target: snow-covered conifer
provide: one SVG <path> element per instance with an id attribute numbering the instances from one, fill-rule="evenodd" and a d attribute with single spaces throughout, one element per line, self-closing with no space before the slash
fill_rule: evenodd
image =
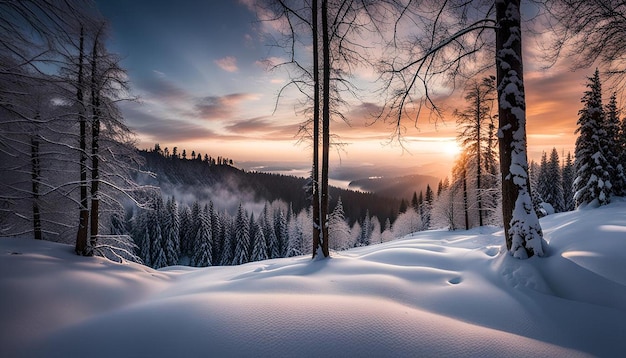
<path id="1" fill-rule="evenodd" d="M 579 112 L 578 127 L 576 131 L 579 135 L 576 141 L 575 152 L 575 160 L 576 178 L 574 182 L 574 197 L 577 207 L 584 206 L 588 204 L 599 205 L 604 205 L 609 203 L 611 195 L 611 188 L 609 164 L 603 151 L 606 134 L 604 127 L 605 116 L 602 101 L 601 85 L 598 70 L 596 69 L 594 76 L 589 78 L 588 89 L 582 98 L 583 108 Z"/>
<path id="2" fill-rule="evenodd" d="M 259 261 L 268 259 L 268 252 L 265 239 L 263 235 L 263 231 L 260 226 L 258 221 L 255 221 L 251 223 L 253 230 L 250 231 L 253 232 L 252 241 L 252 250 L 251 254 L 250 261 Z"/>
<path id="3" fill-rule="evenodd" d="M 249 262 L 250 258 L 250 246 L 249 225 L 247 215 L 241 203 L 240 203 L 238 208 L 237 215 L 235 219 L 235 250 L 233 260 L 233 264 L 238 265 L 243 264 Z"/>
<path id="4" fill-rule="evenodd" d="M 193 254 L 191 257 L 190 265 L 197 267 L 204 267 L 212 265 L 212 232 L 211 219 L 208 204 L 198 216 L 198 229 L 195 236 Z"/>
<path id="5" fill-rule="evenodd" d="M 575 209 L 575 204 L 573 194 L 573 183 L 575 175 L 573 159 L 572 158 L 571 153 L 568 152 L 564 163 L 561 171 L 562 173 L 562 183 L 564 202 L 564 211 L 570 211 Z"/>
<path id="6" fill-rule="evenodd" d="M 329 220 L 329 236 L 331 248 L 334 250 L 344 250 L 349 248 L 348 244 L 350 240 L 350 228 L 345 219 L 345 214 L 341 197 L 338 197 L 337 203 L 330 215 Z"/>
<path id="7" fill-rule="evenodd" d="M 605 110 L 606 118 L 604 127 L 606 134 L 603 150 L 608 164 L 610 180 L 612 187 L 612 191 L 614 195 L 621 196 L 626 193 L 626 173 L 624 173 L 624 166 L 621 165 L 620 158 L 623 156 L 620 141 L 620 112 L 617 105 L 617 96 L 615 91 L 611 96 Z"/>

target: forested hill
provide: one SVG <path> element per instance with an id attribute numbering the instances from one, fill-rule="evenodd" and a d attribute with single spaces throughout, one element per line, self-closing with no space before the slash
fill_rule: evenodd
<path id="1" fill-rule="evenodd" d="M 433 176 L 415 174 L 399 177 L 378 177 L 355 180 L 349 183 L 349 187 L 354 188 L 358 188 L 361 190 L 376 193 L 381 196 L 405 199 L 410 199 L 414 193 L 425 192 L 428 185 L 434 190 L 436 189 L 440 179 Z"/>
<path id="2" fill-rule="evenodd" d="M 267 201 L 281 200 L 292 205 L 295 213 L 310 205 L 305 188 L 309 185 L 307 179 L 290 176 L 257 172 L 246 172 L 228 164 L 229 160 L 197 159 L 184 159 L 179 156 L 166 156 L 156 151 L 139 150 L 140 155 L 145 159 L 144 170 L 154 173 L 155 177 L 143 176 L 143 184 L 158 185 L 165 196 L 173 196 L 178 200 L 190 205 L 194 201 L 206 202 L 210 200 L 221 210 L 227 210 L 234 213 L 239 203 L 250 204 L 256 203 L 261 204 Z M 388 217 L 393 223 L 400 207 L 400 200 L 363 192 L 330 187 L 330 211 L 334 208 L 339 197 L 341 197 L 346 218 L 350 223 L 364 218 L 368 209 L 370 216 L 377 216 L 383 224 Z"/>

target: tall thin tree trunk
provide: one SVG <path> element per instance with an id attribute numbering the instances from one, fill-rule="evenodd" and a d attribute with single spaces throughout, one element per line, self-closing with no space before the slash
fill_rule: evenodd
<path id="1" fill-rule="evenodd" d="M 525 95 L 524 91 L 521 34 L 520 17 L 520 0 L 496 0 L 496 53 L 497 83 L 499 110 L 499 137 L 500 163 L 502 179 L 502 205 L 506 244 L 509 251 L 516 257 L 523 258 L 535 255 L 543 256 L 542 231 L 531 201 L 526 145 L 525 114 Z"/>
<path id="2" fill-rule="evenodd" d="M 38 240 L 43 239 L 41 221 L 41 216 L 39 204 L 41 175 L 40 158 L 40 143 L 38 134 L 33 134 L 31 137 L 31 173 L 32 193 L 33 199 L 32 206 L 33 224 L 34 238 Z"/>
<path id="3" fill-rule="evenodd" d="M 322 0 L 322 22 L 323 44 L 323 88 L 322 99 L 323 103 L 322 110 L 322 138 L 323 142 L 322 149 L 321 195 L 320 206 L 320 217 L 322 235 L 321 244 L 322 253 L 325 257 L 329 257 L 328 232 L 328 224 L 327 226 L 329 199 L 328 189 L 329 169 L 330 129 L 330 45 L 328 15 L 328 0 Z"/>
<path id="4" fill-rule="evenodd" d="M 79 46 L 77 96 L 77 100 L 79 108 L 79 123 L 80 131 L 79 136 L 80 156 L 79 160 L 80 172 L 80 203 L 79 224 L 77 234 L 75 250 L 78 255 L 86 255 L 89 213 L 87 190 L 88 190 L 87 177 L 87 156 L 86 133 L 86 122 L 83 90 L 84 86 L 84 28 L 81 26 Z"/>
<path id="5" fill-rule="evenodd" d="M 313 159 L 312 178 L 313 222 L 313 257 L 314 259 L 320 246 L 320 239 L 321 229 L 323 225 L 320 219 L 322 217 L 321 212 L 319 186 L 319 153 L 320 97 L 319 68 L 319 44 L 318 21 L 318 0 L 312 0 L 311 6 L 312 14 L 312 28 L 313 50 L 313 80 L 314 84 L 313 109 Z"/>
<path id="6" fill-rule="evenodd" d="M 92 146 L 91 157 L 92 161 L 91 180 L 91 201 L 90 224 L 90 242 L 89 255 L 93 255 L 93 249 L 97 243 L 99 224 L 99 148 L 100 120 L 99 115 L 100 97 L 97 80 L 98 50 L 98 35 L 95 37 L 92 54 L 91 89 L 92 121 Z"/>
<path id="7" fill-rule="evenodd" d="M 482 101 L 480 88 L 479 86 L 477 91 L 478 97 L 476 102 L 477 110 L 477 121 L 476 125 L 477 133 L 477 144 L 476 142 L 477 150 L 476 154 L 477 156 L 477 185 L 476 183 L 477 190 L 477 194 L 479 222 L 479 226 L 483 226 L 482 194 L 481 179 L 482 175 L 481 158 L 482 157 L 481 140 L 482 136 L 481 131 L 482 122 L 484 114 L 482 113 L 481 104 Z"/>
<path id="8" fill-rule="evenodd" d="M 466 230 L 469 230 L 469 205 L 468 200 L 467 179 L 467 172 L 465 166 L 462 171 L 463 196 L 464 211 L 465 227 Z"/>

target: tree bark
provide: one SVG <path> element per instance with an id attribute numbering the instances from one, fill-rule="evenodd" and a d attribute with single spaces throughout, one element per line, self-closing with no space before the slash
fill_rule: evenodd
<path id="1" fill-rule="evenodd" d="M 86 133 L 86 123 L 84 103 L 84 95 L 83 91 L 84 85 L 84 28 L 81 27 L 79 43 L 78 71 L 77 86 L 77 100 L 79 108 L 79 136 L 80 156 L 79 160 L 80 176 L 80 204 L 79 223 L 76 241 L 75 252 L 79 255 L 86 255 L 89 213 L 87 192 L 88 188 L 87 179 L 87 156 Z"/>
<path id="2" fill-rule="evenodd" d="M 476 137 L 477 141 L 476 145 L 477 167 L 477 172 L 476 177 L 477 181 L 476 185 L 477 189 L 477 199 L 479 222 L 479 226 L 482 227 L 483 225 L 482 193 L 481 181 L 482 173 L 482 160 L 481 162 L 482 152 L 481 142 L 482 136 L 481 131 L 484 114 L 481 106 L 484 99 L 482 96 L 483 92 L 481 90 L 480 84 L 478 84 L 477 89 L 476 109 L 477 111 L 476 126 L 476 130 L 477 134 Z"/>
<path id="3" fill-rule="evenodd" d="M 313 221 L 313 237 L 312 256 L 315 257 L 320 246 L 320 240 L 322 224 L 321 220 L 319 184 L 319 154 L 320 110 L 320 93 L 319 70 L 319 44 L 318 21 L 318 0 L 312 0 L 311 6 L 312 18 L 313 62 L 313 80 L 314 84 L 313 109 L 313 160 L 312 179 Z"/>
<path id="4" fill-rule="evenodd" d="M 33 225 L 34 239 L 41 240 L 43 239 L 41 222 L 41 216 L 39 204 L 41 175 L 40 158 L 39 159 L 40 151 L 40 144 L 38 134 L 33 134 L 31 137 L 31 174 L 32 192 L 33 200 L 32 205 Z"/>
<path id="5" fill-rule="evenodd" d="M 92 144 L 91 157 L 92 161 L 91 180 L 91 201 L 90 224 L 90 245 L 88 255 L 93 255 L 93 250 L 97 243 L 99 224 L 99 148 L 100 120 L 99 116 L 100 96 L 97 79 L 98 51 L 98 34 L 95 38 L 92 52 L 91 87 L 92 123 Z"/>
<path id="6" fill-rule="evenodd" d="M 322 160 L 321 179 L 320 222 L 322 223 L 321 232 L 321 246 L 323 257 L 329 257 L 328 232 L 328 225 L 327 227 L 329 198 L 328 190 L 329 168 L 330 130 L 330 43 L 328 17 L 328 0 L 322 0 L 322 22 L 323 44 L 323 86 L 322 99 L 323 103 L 322 108 Z"/>
<path id="7" fill-rule="evenodd" d="M 525 98 L 523 78 L 523 71 L 519 0 L 496 0 L 496 52 L 497 84 L 499 107 L 499 134 L 500 163 L 502 179 L 502 199 L 503 221 L 507 248 L 515 257 L 524 258 L 536 255 L 543 256 L 542 231 L 531 201 L 526 145 L 525 116 Z"/>

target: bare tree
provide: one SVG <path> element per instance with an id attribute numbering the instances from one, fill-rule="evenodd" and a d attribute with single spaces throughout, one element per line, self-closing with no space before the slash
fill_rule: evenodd
<path id="1" fill-rule="evenodd" d="M 125 125 L 117 107 L 118 102 L 129 98 L 124 72 L 120 67 L 118 58 L 106 52 L 100 33 L 102 22 L 91 2 L 67 0 L 61 2 L 42 0 L 0 2 L 0 109 L 0 164 L 2 168 L 2 191 L 0 195 L 1 207 L 4 213 L 2 232 L 9 235 L 20 235 L 30 232 L 21 228 L 24 219 L 32 223 L 34 236 L 62 240 L 77 228 L 69 218 L 78 212 L 67 209 L 75 205 L 79 208 L 79 227 L 76 243 L 77 254 L 90 254 L 94 248 L 101 251 L 114 247 L 110 245 L 90 246 L 87 242 L 89 214 L 87 187 L 92 183 L 92 198 L 98 202 L 90 207 L 93 211 L 92 238 L 100 236 L 97 228 L 107 223 L 108 215 L 104 215 L 104 222 L 98 220 L 102 213 L 110 214 L 123 209 L 123 202 L 129 200 L 139 204 L 147 196 L 142 193 L 153 188 L 140 187 L 131 179 L 140 167 L 131 131 Z M 92 180 L 87 179 L 87 168 L 92 168 Z M 86 149 L 91 143 L 91 157 Z M 86 53 L 91 44 L 91 57 Z"/>
<path id="2" fill-rule="evenodd" d="M 330 127 L 332 118 L 345 120 L 341 110 L 346 104 L 342 98 L 342 93 L 347 92 L 354 95 L 356 90 L 349 79 L 353 67 L 365 58 L 357 49 L 362 49 L 353 36 L 368 25 L 367 20 L 372 13 L 368 10 L 375 2 L 362 0 L 310 1 L 312 2 L 276 0 L 274 4 L 278 7 L 269 7 L 273 15 L 268 20 L 284 22 L 285 33 L 281 34 L 288 39 L 287 46 L 290 58 L 287 62 L 279 64 L 275 67 L 289 66 L 297 69 L 297 73 L 279 93 L 277 102 L 287 88 L 294 87 L 305 96 L 310 106 L 308 112 L 313 116 L 301 127 L 301 133 L 313 139 L 313 157 L 311 195 L 313 203 L 313 258 L 320 254 L 325 257 L 329 256 L 328 232 L 329 196 L 328 190 L 329 168 L 329 156 L 332 137 Z M 312 66 L 296 61 L 299 41 L 306 38 L 305 43 L 312 46 Z"/>
<path id="3" fill-rule="evenodd" d="M 502 181 L 502 200 L 503 222 L 507 247 L 512 256 L 526 258 L 535 255 L 544 256 L 544 241 L 539 221 L 531 203 L 526 146 L 525 115 L 525 99 L 522 58 L 520 0 L 473 1 L 459 1 L 429 2 L 410 2 L 403 7 L 397 29 L 405 25 L 400 21 L 411 16 L 410 23 L 424 25 L 406 46 L 410 49 L 403 59 L 396 57 L 382 63 L 383 73 L 387 80 L 386 88 L 393 89 L 387 104 L 389 117 L 395 121 L 397 129 L 401 127 L 401 122 L 408 114 L 418 118 L 423 105 L 429 106 L 436 114 L 439 110 L 432 95 L 436 80 L 441 82 L 442 74 L 447 75 L 448 83 L 454 87 L 455 81 L 469 75 L 480 73 L 489 65 L 476 60 L 486 50 L 493 50 L 497 72 L 496 80 L 498 97 L 499 139 L 500 165 Z M 414 101 L 415 90 L 421 90 L 418 95 L 420 99 Z M 396 31 L 395 46 L 401 40 Z"/>
<path id="4" fill-rule="evenodd" d="M 465 99 L 468 103 L 467 107 L 461 111 L 456 110 L 454 113 L 457 118 L 457 123 L 460 127 L 461 131 L 458 136 L 464 153 L 469 156 L 468 161 L 472 162 L 475 173 L 476 199 L 478 210 L 479 226 L 484 226 L 483 197 L 483 171 L 490 168 L 483 168 L 489 163 L 483 163 L 483 157 L 487 156 L 490 149 L 490 144 L 488 139 L 489 131 L 488 127 L 491 123 L 493 117 L 492 112 L 495 88 L 494 82 L 495 78 L 491 77 L 487 77 L 480 81 L 473 80 L 469 82 L 466 91 Z"/>
<path id="5" fill-rule="evenodd" d="M 545 52 L 548 59 L 553 65 L 561 58 L 575 59 L 570 63 L 574 69 L 587 68 L 597 63 L 601 64 L 606 75 L 614 80 L 614 85 L 622 89 L 626 84 L 626 48 L 623 44 L 623 38 L 626 33 L 626 3 L 621 0 L 546 0 L 544 1 L 554 38 Z"/>

